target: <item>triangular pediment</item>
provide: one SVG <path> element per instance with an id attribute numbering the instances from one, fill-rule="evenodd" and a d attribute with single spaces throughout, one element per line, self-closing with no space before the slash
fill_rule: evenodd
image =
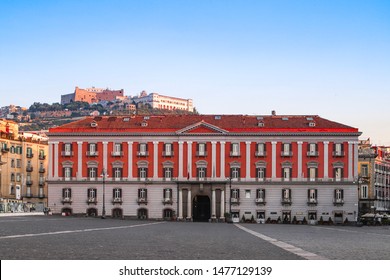
<path id="1" fill-rule="evenodd" d="M 214 125 L 202 121 L 186 127 L 180 130 L 176 131 L 176 133 L 181 134 L 207 134 L 211 133 L 216 134 L 225 134 L 229 132 Z"/>

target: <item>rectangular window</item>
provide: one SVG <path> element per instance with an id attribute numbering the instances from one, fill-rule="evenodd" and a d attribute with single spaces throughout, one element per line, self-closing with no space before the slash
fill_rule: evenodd
<path id="1" fill-rule="evenodd" d="M 172 189 L 168 188 L 166 189 L 164 189 L 163 192 L 163 202 L 166 203 L 171 203 L 172 201 L 173 196 L 172 195 Z"/>
<path id="2" fill-rule="evenodd" d="M 344 145 L 341 143 L 334 143 L 334 147 L 333 154 L 335 156 L 344 156 Z"/>
<path id="3" fill-rule="evenodd" d="M 28 147 L 27 150 L 26 157 L 28 158 L 32 158 L 33 156 L 32 148 Z"/>
<path id="4" fill-rule="evenodd" d="M 173 154 L 172 143 L 165 143 L 164 145 L 164 149 L 163 156 L 167 156 L 168 157 L 173 156 Z"/>
<path id="5" fill-rule="evenodd" d="M 140 143 L 139 146 L 139 150 L 138 155 L 141 156 L 146 156 L 148 155 L 147 144 L 145 143 Z"/>
<path id="6" fill-rule="evenodd" d="M 231 170 L 231 178 L 234 179 L 238 179 L 236 180 L 240 179 L 240 168 L 238 167 L 232 167 Z"/>
<path id="7" fill-rule="evenodd" d="M 21 168 L 21 161 L 22 160 L 18 159 L 16 161 L 16 166 L 17 168 Z"/>
<path id="8" fill-rule="evenodd" d="M 165 180 L 170 180 L 172 177 L 172 168 L 168 167 L 166 168 L 164 168 L 164 176 Z"/>
<path id="9" fill-rule="evenodd" d="M 256 169 L 256 173 L 258 181 L 264 181 L 264 180 L 266 176 L 266 169 L 263 167 L 259 167 Z"/>
<path id="10" fill-rule="evenodd" d="M 147 178 L 147 176 L 148 168 L 144 167 L 140 167 L 139 169 L 138 167 L 139 175 L 139 179 L 142 180 L 146 180 Z"/>
<path id="11" fill-rule="evenodd" d="M 198 180 L 204 180 L 206 177 L 206 168 L 204 167 L 198 167 L 197 170 Z"/>
<path id="12" fill-rule="evenodd" d="M 361 198 L 364 199 L 368 199 L 368 185 L 362 185 L 361 188 Z"/>
<path id="13" fill-rule="evenodd" d="M 318 151 L 317 144 L 315 143 L 309 143 L 308 145 L 308 149 L 307 156 L 318 156 Z"/>
<path id="14" fill-rule="evenodd" d="M 245 198 L 250 199 L 251 197 L 251 191 L 249 190 L 245 190 Z"/>
<path id="15" fill-rule="evenodd" d="M 231 146 L 231 156 L 240 156 L 240 150 L 239 143 L 232 143 Z"/>
<path id="16" fill-rule="evenodd" d="M 65 167 L 64 170 L 64 180 L 67 181 L 71 180 L 72 176 L 72 168 L 68 167 Z"/>
<path id="17" fill-rule="evenodd" d="M 362 164 L 361 167 L 361 176 L 364 177 L 369 177 L 368 166 L 367 164 Z"/>
<path id="18" fill-rule="evenodd" d="M 198 143 L 197 146 L 197 156 L 207 156 L 206 149 L 206 144 L 204 143 Z"/>
<path id="19" fill-rule="evenodd" d="M 89 179 L 92 180 L 96 180 L 97 176 L 97 168 L 89 168 Z"/>
<path id="20" fill-rule="evenodd" d="M 283 180 L 286 181 L 290 181 L 291 175 L 291 168 L 289 167 L 284 167 L 283 169 L 282 167 L 283 176 Z"/>
<path id="21" fill-rule="evenodd" d="M 231 192 L 231 203 L 235 203 L 239 202 L 239 189 L 232 189 Z"/>
<path id="22" fill-rule="evenodd" d="M 291 144 L 289 143 L 283 143 L 282 146 L 282 150 L 281 155 L 285 157 L 289 157 L 292 156 L 291 148 Z"/>
<path id="23" fill-rule="evenodd" d="M 114 143 L 112 156 L 122 156 L 123 154 L 122 143 Z"/>
<path id="24" fill-rule="evenodd" d="M 116 181 L 120 181 L 122 178 L 122 168 L 114 168 L 113 170 L 114 180 Z"/>
<path id="25" fill-rule="evenodd" d="M 257 150 L 255 155 L 261 157 L 266 155 L 265 150 L 265 143 L 258 143 L 257 146 Z"/>
<path id="26" fill-rule="evenodd" d="M 308 169 L 309 177 L 309 181 L 316 181 L 317 177 L 317 168 L 313 167 L 309 168 Z"/>
<path id="27" fill-rule="evenodd" d="M 143 188 L 139 189 L 138 190 L 138 202 L 147 202 L 147 189 Z"/>
<path id="28" fill-rule="evenodd" d="M 62 190 L 63 202 L 71 202 L 72 194 L 71 189 L 69 188 L 65 188 Z"/>
<path id="29" fill-rule="evenodd" d="M 72 156 L 72 144 L 70 143 L 66 143 L 64 144 L 64 148 L 63 155 L 66 156 Z"/>
<path id="30" fill-rule="evenodd" d="M 95 188 L 89 188 L 87 191 L 88 202 L 96 202 L 97 196 L 97 189 Z"/>
<path id="31" fill-rule="evenodd" d="M 309 189 L 308 192 L 308 202 L 311 203 L 317 203 L 317 190 L 315 189 Z"/>
<path id="32" fill-rule="evenodd" d="M 259 203 L 264 203 L 265 201 L 265 189 L 257 189 L 256 192 L 256 202 Z"/>
<path id="33" fill-rule="evenodd" d="M 339 167 L 335 168 L 334 169 L 334 175 L 335 181 L 341 181 L 343 176 L 343 168 Z"/>
<path id="34" fill-rule="evenodd" d="M 113 191 L 113 200 L 114 204 L 116 202 L 122 202 L 122 190 L 119 188 L 114 188 Z"/>
<path id="35" fill-rule="evenodd" d="M 336 203 L 341 203 L 345 202 L 343 200 L 344 197 L 343 194 L 343 190 L 341 189 L 336 189 L 334 193 L 334 198 Z"/>
<path id="36" fill-rule="evenodd" d="M 282 192 L 282 202 L 286 202 L 287 203 L 291 202 L 291 190 L 289 189 L 283 189 Z"/>

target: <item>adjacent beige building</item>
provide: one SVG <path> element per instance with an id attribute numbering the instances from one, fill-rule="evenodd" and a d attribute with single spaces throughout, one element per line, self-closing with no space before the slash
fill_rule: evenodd
<path id="1" fill-rule="evenodd" d="M 48 144 L 46 136 L 35 133 L 19 133 L 18 124 L 10 120 L 0 119 L 0 212 L 18 212 L 25 211 L 42 210 L 47 204 L 47 186 L 46 182 L 48 165 Z"/>

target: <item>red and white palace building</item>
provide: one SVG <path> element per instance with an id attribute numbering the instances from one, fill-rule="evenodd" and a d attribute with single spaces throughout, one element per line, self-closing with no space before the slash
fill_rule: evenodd
<path id="1" fill-rule="evenodd" d="M 54 213 L 68 212 L 74 214 L 102 215 L 103 201 L 107 216 L 159 219 L 223 220 L 227 212 L 235 217 L 259 220 L 306 221 L 314 223 L 319 220 L 339 222 L 356 220 L 358 208 L 358 192 L 356 180 L 358 176 L 358 129 L 315 116 L 281 116 L 274 114 L 265 116 L 231 115 L 187 115 L 90 117 L 49 130 L 49 147 L 48 194 L 49 206 Z"/>

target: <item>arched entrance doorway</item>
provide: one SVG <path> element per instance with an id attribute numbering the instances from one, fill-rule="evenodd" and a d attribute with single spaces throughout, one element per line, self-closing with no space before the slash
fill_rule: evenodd
<path id="1" fill-rule="evenodd" d="M 207 222 L 210 218 L 211 217 L 210 212 L 210 200 L 208 196 L 199 196 L 199 195 L 194 197 L 193 202 L 193 221 L 197 222 Z"/>
<path id="2" fill-rule="evenodd" d="M 88 208 L 87 211 L 87 216 L 90 216 L 94 217 L 98 215 L 97 209 L 95 208 Z"/>
<path id="3" fill-rule="evenodd" d="M 116 208 L 112 209 L 112 217 L 115 218 L 122 218 L 123 216 L 123 210 L 120 208 Z"/>

